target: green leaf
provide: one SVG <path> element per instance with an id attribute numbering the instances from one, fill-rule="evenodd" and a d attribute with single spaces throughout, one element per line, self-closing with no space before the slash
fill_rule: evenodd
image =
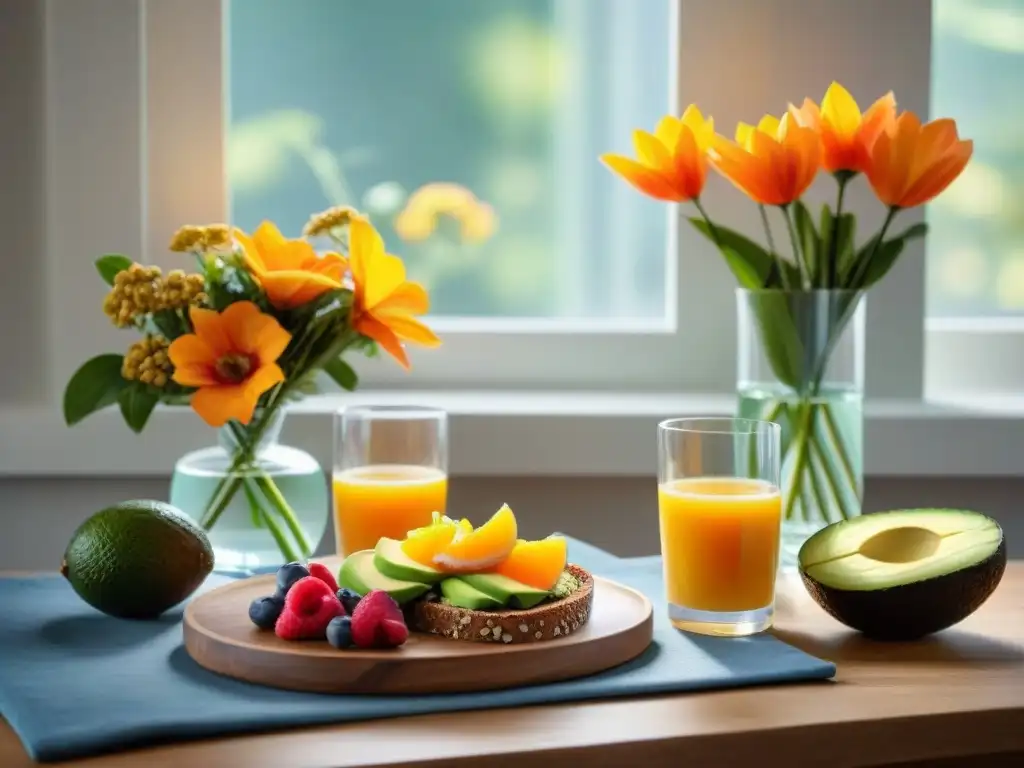
<path id="1" fill-rule="evenodd" d="M 896 236 L 894 239 L 900 239 L 905 241 L 925 236 L 928 230 L 928 225 L 924 222 L 920 222 L 909 227 L 903 232 Z"/>
<path id="2" fill-rule="evenodd" d="M 358 385 L 358 377 L 354 369 L 350 366 L 340 357 L 336 357 L 328 362 L 323 369 L 341 388 L 350 391 L 354 391 Z"/>
<path id="3" fill-rule="evenodd" d="M 144 383 L 136 381 L 129 386 L 121 390 L 118 400 L 123 418 L 127 425 L 136 433 L 140 433 L 143 429 L 151 414 L 159 400 L 159 396 Z"/>
<path id="4" fill-rule="evenodd" d="M 102 279 L 109 285 L 113 286 L 115 276 L 120 272 L 130 268 L 133 262 L 126 256 L 119 254 L 106 254 L 96 260 L 95 265 Z"/>
<path id="5" fill-rule="evenodd" d="M 810 274 L 812 285 L 819 285 L 823 265 L 822 250 L 828 244 L 823 244 L 817 232 L 812 218 L 805 204 L 797 199 L 792 205 L 793 218 L 801 250 L 803 254 Z"/>
<path id="6" fill-rule="evenodd" d="M 853 289 L 866 289 L 878 282 L 891 270 L 908 241 L 926 235 L 928 228 L 926 223 L 921 222 L 909 227 L 901 233 L 886 241 L 875 252 L 875 245 L 878 240 L 877 235 L 872 238 L 857 251 L 848 271 L 844 276 L 844 283 L 853 279 L 859 264 L 863 261 L 866 265 L 857 285 L 850 284 L 846 287 Z"/>
<path id="7" fill-rule="evenodd" d="M 121 376 L 123 357 L 117 354 L 105 354 L 92 358 L 82 365 L 70 379 L 64 393 L 63 402 L 63 412 L 66 424 L 71 427 L 92 413 L 115 403 L 120 393 L 130 383 Z"/>
<path id="8" fill-rule="evenodd" d="M 903 250 L 905 241 L 900 239 L 886 241 L 870 258 L 864 275 L 861 279 L 859 286 L 850 286 L 854 288 L 866 289 L 883 278 L 894 265 Z"/>
<path id="9" fill-rule="evenodd" d="M 835 275 L 844 275 L 844 267 L 854 260 L 856 252 L 855 246 L 856 218 L 853 213 L 842 213 L 836 225 L 836 250 Z"/>
<path id="10" fill-rule="evenodd" d="M 822 248 L 828 255 L 823 256 L 823 261 L 831 256 L 827 249 L 830 249 L 835 227 L 835 220 L 831 210 L 827 204 L 823 204 L 821 210 L 819 221 L 820 241 L 822 244 Z M 825 276 L 822 281 L 823 287 L 830 287 L 828 276 Z M 824 268 L 827 263 L 823 265 L 823 271 L 828 271 Z"/>
<path id="11" fill-rule="evenodd" d="M 719 248 L 731 270 L 742 287 L 749 289 L 772 287 L 777 284 L 775 280 L 771 280 L 772 286 L 768 283 L 775 271 L 779 261 L 760 245 L 730 228 L 715 225 L 718 241 L 703 218 L 694 217 L 689 219 L 692 225 Z M 792 286 L 798 279 L 798 274 L 793 264 L 784 260 L 783 265 Z"/>
<path id="12" fill-rule="evenodd" d="M 764 291 L 750 296 L 751 307 L 757 319 L 764 353 L 777 379 L 792 389 L 800 390 L 805 381 L 804 350 L 789 301 L 790 293 L 783 291 Z"/>

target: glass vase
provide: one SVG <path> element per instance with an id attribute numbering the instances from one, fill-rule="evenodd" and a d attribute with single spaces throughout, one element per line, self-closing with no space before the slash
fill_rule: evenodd
<path id="1" fill-rule="evenodd" d="M 313 554 L 326 529 L 329 513 L 327 478 L 316 459 L 305 451 L 282 445 L 279 440 L 286 413 L 280 408 L 268 413 L 257 412 L 248 427 L 232 421 L 218 431 L 218 445 L 188 453 L 176 463 L 171 484 L 170 503 L 185 512 L 206 530 L 214 550 L 215 568 L 220 571 L 248 574 L 273 570 L 286 562 L 306 560 Z"/>
<path id="2" fill-rule="evenodd" d="M 860 515 L 863 489 L 863 406 L 865 307 L 864 292 L 832 290 L 737 290 L 738 329 L 738 412 L 741 417 L 777 422 L 781 427 L 783 517 L 780 568 L 795 568 L 799 548 L 808 537 L 829 523 Z"/>

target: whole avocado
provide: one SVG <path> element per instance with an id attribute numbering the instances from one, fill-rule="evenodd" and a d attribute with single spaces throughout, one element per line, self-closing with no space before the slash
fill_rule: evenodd
<path id="1" fill-rule="evenodd" d="M 112 616 L 129 619 L 154 619 L 192 594 L 212 571 L 214 563 L 213 551 L 205 532 L 173 506 L 160 501 L 132 500 L 99 511 L 84 522 L 74 533 L 64 555 L 61 572 L 81 599 L 98 610 Z"/>

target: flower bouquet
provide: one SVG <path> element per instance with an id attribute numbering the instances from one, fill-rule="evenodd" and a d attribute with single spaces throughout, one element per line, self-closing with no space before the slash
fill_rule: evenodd
<path id="1" fill-rule="evenodd" d="M 117 403 L 128 427 L 141 433 L 157 404 L 188 404 L 209 426 L 221 429 L 222 460 L 207 498 L 184 509 L 209 532 L 241 492 L 254 526 L 269 533 L 285 561 L 308 558 L 316 546 L 274 477 L 273 460 L 263 460 L 262 452 L 277 436 L 286 403 L 315 391 L 315 378 L 321 370 L 347 391 L 357 388 L 357 375 L 345 359 L 350 354 L 374 355 L 380 347 L 408 369 L 409 364 L 402 341 L 434 347 L 441 342 L 416 316 L 428 312 L 428 295 L 421 285 L 407 280 L 402 260 L 385 252 L 384 243 L 368 219 L 348 207 L 336 207 L 312 217 L 301 239 L 286 239 L 272 222 L 263 222 L 252 235 L 223 225 L 182 227 L 173 237 L 170 250 L 194 255 L 197 271 L 191 274 L 143 266 L 120 254 L 107 254 L 95 262 L 102 278 L 111 286 L 102 308 L 115 325 L 143 335 L 123 354 L 102 354 L 84 363 L 68 382 L 63 403 L 65 422 L 71 426 L 98 410 Z M 320 256 L 309 239 L 329 238 L 334 249 Z M 321 488 L 318 513 L 326 525 L 326 488 Z M 324 475 L 312 461 L 322 487 Z"/>
<path id="2" fill-rule="evenodd" d="M 783 430 L 784 547 L 787 529 L 795 532 L 788 545 L 796 548 L 810 532 L 836 519 L 859 514 L 862 489 L 863 294 L 889 273 L 910 240 L 926 234 L 923 222 L 893 234 L 892 229 L 901 211 L 924 204 L 941 193 L 964 169 L 972 153 L 972 142 L 959 140 L 955 121 L 941 118 L 923 125 L 913 112 L 898 113 L 893 93 L 883 96 L 862 114 L 853 97 L 838 83 L 831 84 L 820 106 L 807 98 L 799 108 L 791 104 L 781 117 L 764 116 L 757 125 L 739 124 L 732 141 L 716 134 L 713 121 L 691 104 L 680 117 L 663 117 L 652 134 L 639 130 L 633 133 L 637 159 L 609 154 L 601 158 L 608 167 L 646 195 L 668 202 L 692 202 L 698 215 L 689 222 L 718 248 L 739 283 L 740 415 L 779 422 Z M 714 221 L 700 200 L 711 166 L 757 204 L 764 231 L 763 244 Z M 855 215 L 844 208 L 844 193 L 860 177 L 864 177 L 887 212 L 879 232 L 858 243 Z M 815 217 L 801 199 L 822 169 L 836 182 L 835 206 L 823 205 Z"/>

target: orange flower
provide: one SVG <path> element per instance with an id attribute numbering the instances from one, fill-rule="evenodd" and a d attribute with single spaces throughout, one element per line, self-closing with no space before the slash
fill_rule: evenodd
<path id="1" fill-rule="evenodd" d="M 819 133 L 822 148 L 821 165 L 828 172 L 846 171 L 855 173 L 867 171 L 871 149 L 880 134 L 891 126 L 896 118 L 896 104 L 894 94 L 890 92 L 880 98 L 862 114 L 856 102 L 848 91 L 839 83 L 833 82 L 827 90 L 820 107 L 808 98 L 799 109 L 790 104 L 789 113 L 801 126 L 811 128 Z"/>
<path id="2" fill-rule="evenodd" d="M 312 301 L 327 291 L 340 289 L 346 266 L 346 260 L 337 253 L 329 253 L 322 257 L 318 256 L 310 243 L 300 239 L 291 240 L 284 238 L 273 223 L 264 220 L 251 237 L 238 228 L 234 230 L 235 237 L 242 246 L 246 265 L 264 289 L 272 305 L 279 309 L 291 309 Z"/>
<path id="3" fill-rule="evenodd" d="M 285 379 L 283 373 L 276 362 L 292 338 L 272 316 L 262 313 L 253 302 L 243 301 L 232 304 L 221 313 L 192 306 L 189 314 L 196 333 L 178 337 L 169 347 L 168 354 L 174 366 L 173 380 L 184 386 L 199 388 L 191 397 L 191 406 L 210 426 L 221 427 L 231 418 L 248 425 L 261 394 Z"/>
<path id="4" fill-rule="evenodd" d="M 355 330 L 378 343 L 408 370 L 409 362 L 401 343 L 404 340 L 431 347 L 440 345 L 440 341 L 433 332 L 412 315 L 427 313 L 429 301 L 426 291 L 420 284 L 406 280 L 404 264 L 400 258 L 386 253 L 382 239 L 369 221 L 362 217 L 353 217 L 349 226 L 349 253 L 354 286 L 353 323 Z"/>
<path id="5" fill-rule="evenodd" d="M 767 205 L 787 205 L 800 197 L 811 184 L 818 170 L 820 151 L 820 142 L 814 130 L 797 125 L 787 113 L 781 120 L 767 114 L 756 127 L 741 123 L 737 126 L 735 143 L 724 140 L 716 142 L 711 152 L 711 161 L 720 173 L 756 202 Z"/>
<path id="6" fill-rule="evenodd" d="M 667 115 L 659 123 L 653 135 L 637 129 L 632 137 L 639 162 L 616 154 L 601 155 L 602 162 L 641 192 L 653 198 L 670 202 L 685 202 L 699 197 L 705 184 L 707 172 L 707 152 L 715 139 L 713 118 L 704 119 L 696 105 L 689 105 L 680 119 Z"/>
<path id="7" fill-rule="evenodd" d="M 905 111 L 898 119 L 892 129 L 880 135 L 873 148 L 867 177 L 877 197 L 882 203 L 895 208 L 908 208 L 924 204 L 942 193 L 962 172 L 973 152 L 973 141 L 959 139 L 955 121 L 948 119 L 938 119 L 923 125 L 915 114 Z"/>

